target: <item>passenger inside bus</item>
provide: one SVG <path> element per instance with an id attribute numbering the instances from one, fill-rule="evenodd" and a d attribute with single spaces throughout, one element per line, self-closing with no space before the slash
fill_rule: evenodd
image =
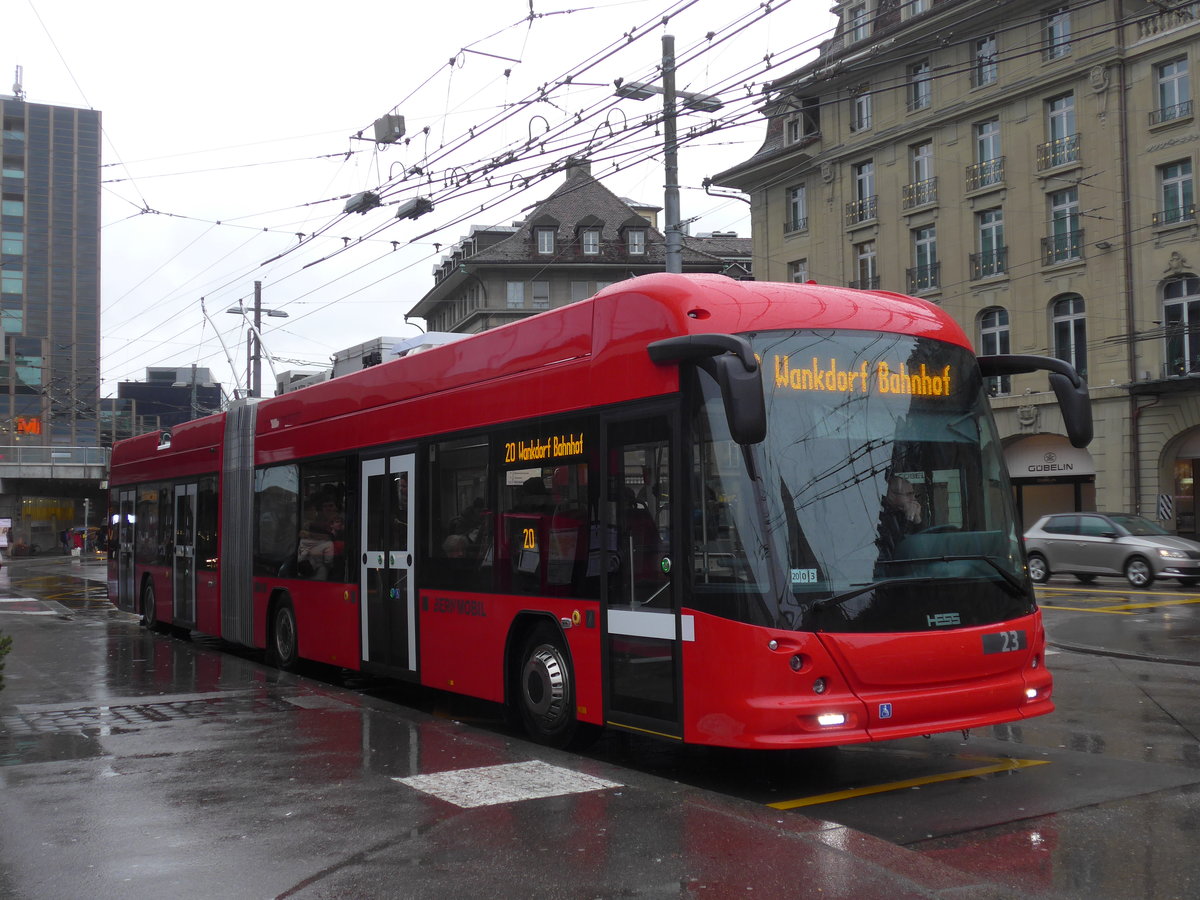
<path id="1" fill-rule="evenodd" d="M 903 476 L 895 475 L 889 479 L 887 490 L 882 500 L 876 544 L 880 551 L 881 558 L 895 558 L 899 547 L 905 537 L 922 529 L 923 509 L 912 482 Z"/>

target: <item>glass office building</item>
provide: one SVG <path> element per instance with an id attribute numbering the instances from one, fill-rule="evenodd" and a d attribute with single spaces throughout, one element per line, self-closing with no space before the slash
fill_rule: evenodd
<path id="1" fill-rule="evenodd" d="M 100 250 L 100 115 L 99 111 L 44 105 L 0 95 L 0 335 L 0 445 L 90 447 L 98 442 Z"/>

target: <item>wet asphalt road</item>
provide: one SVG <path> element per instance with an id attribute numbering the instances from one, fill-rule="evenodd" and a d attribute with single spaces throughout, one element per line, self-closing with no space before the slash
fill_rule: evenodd
<path id="1" fill-rule="evenodd" d="M 0 572 L 0 629 L 18 637 L 0 700 L 0 897 L 155 896 L 301 897 L 590 896 L 941 896 L 1200 897 L 1194 859 L 1200 825 L 1200 596 L 1167 585 L 1157 594 L 1129 593 L 1119 581 L 1083 588 L 1058 578 L 1040 592 L 1052 642 L 1058 711 L 1054 715 L 981 733 L 796 754 L 759 755 L 667 746 L 622 735 L 608 735 L 587 755 L 567 756 L 532 747 L 505 731 L 491 708 L 387 685 L 339 684 L 335 672 L 311 672 L 317 679 L 281 674 L 208 638 L 191 641 L 146 633 L 80 576 L 102 577 L 102 568 L 73 560 L 20 561 Z M 463 806 L 410 779 L 446 774 L 459 780 L 449 788 L 485 793 L 483 806 Z M 514 798 L 489 798 L 506 766 L 516 766 Z M 11 597 L 38 598 L 24 610 Z M 470 772 L 488 774 L 472 788 Z M 529 798 L 530 785 L 550 795 Z"/>

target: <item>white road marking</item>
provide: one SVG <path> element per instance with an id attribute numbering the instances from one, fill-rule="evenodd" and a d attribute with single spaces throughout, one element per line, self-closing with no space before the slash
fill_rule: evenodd
<path id="1" fill-rule="evenodd" d="M 407 777 L 397 777 L 393 780 L 463 808 L 472 808 L 623 787 L 617 783 L 539 761 L 517 763 L 457 770 Z"/>

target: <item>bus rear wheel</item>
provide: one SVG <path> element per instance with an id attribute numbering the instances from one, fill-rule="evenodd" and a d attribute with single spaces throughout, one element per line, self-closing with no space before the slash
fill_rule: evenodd
<path id="1" fill-rule="evenodd" d="M 271 659 L 278 668 L 285 671 L 293 671 L 298 663 L 298 631 L 294 609 L 289 599 L 281 599 L 276 605 L 272 616 L 269 649 Z"/>
<path id="2" fill-rule="evenodd" d="M 149 630 L 157 632 L 162 629 L 157 617 L 156 598 L 153 582 L 148 579 L 144 582 L 141 594 L 141 603 L 142 625 Z"/>
<path id="3" fill-rule="evenodd" d="M 547 623 L 536 627 L 526 641 L 520 659 L 516 702 L 524 729 L 536 743 L 561 748 L 571 744 L 578 730 L 575 709 L 574 677 L 568 653 L 560 634 Z"/>

